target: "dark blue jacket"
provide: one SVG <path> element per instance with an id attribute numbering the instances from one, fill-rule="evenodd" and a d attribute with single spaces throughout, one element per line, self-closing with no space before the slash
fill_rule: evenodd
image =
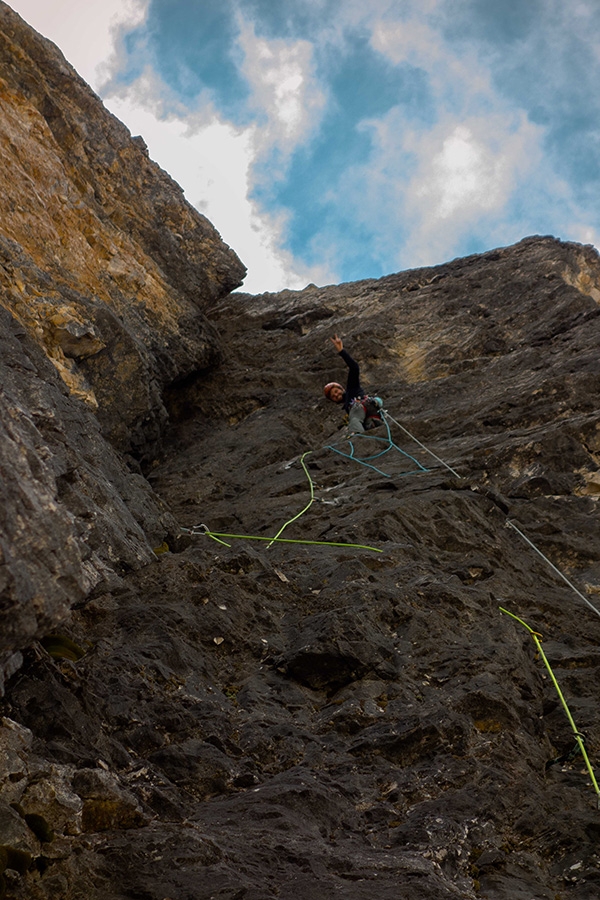
<path id="1" fill-rule="evenodd" d="M 342 349 L 339 354 L 346 364 L 349 370 L 348 375 L 346 388 L 343 398 L 343 409 L 348 412 L 353 402 L 356 398 L 363 397 L 365 393 L 360 384 L 360 372 L 358 363 L 354 360 L 346 350 Z"/>

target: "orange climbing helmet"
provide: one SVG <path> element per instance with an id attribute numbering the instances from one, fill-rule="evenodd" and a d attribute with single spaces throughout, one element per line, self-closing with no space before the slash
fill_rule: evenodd
<path id="1" fill-rule="evenodd" d="M 332 388 L 337 387 L 343 393 L 343 389 L 342 385 L 336 382 L 331 382 L 326 384 L 324 388 L 324 394 L 327 399 L 331 399 L 330 395 Z"/>

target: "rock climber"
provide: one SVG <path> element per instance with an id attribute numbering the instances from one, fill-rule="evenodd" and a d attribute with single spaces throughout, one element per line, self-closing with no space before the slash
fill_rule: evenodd
<path id="1" fill-rule="evenodd" d="M 342 339 L 336 334 L 330 340 L 348 367 L 348 373 L 346 389 L 338 382 L 331 382 L 324 386 L 324 394 L 331 401 L 342 405 L 348 416 L 348 427 L 351 432 L 365 432 L 383 423 L 379 413 L 383 405 L 380 398 L 367 396 L 360 383 L 360 374 L 359 365 L 344 348 Z"/>

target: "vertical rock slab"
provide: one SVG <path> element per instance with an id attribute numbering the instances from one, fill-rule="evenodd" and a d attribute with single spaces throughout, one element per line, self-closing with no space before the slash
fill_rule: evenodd
<path id="1" fill-rule="evenodd" d="M 4 303 L 44 349 L 71 392 L 95 408 L 104 432 L 115 446 L 144 458 L 152 455 L 167 417 L 160 395 L 168 384 L 216 364 L 219 357 L 218 337 L 203 313 L 214 301 L 240 285 L 246 270 L 209 221 L 186 202 L 180 187 L 149 158 L 146 145 L 111 114 L 53 44 L 40 36 L 4 3 L 0 3 L 0 280 Z"/>
<path id="2" fill-rule="evenodd" d="M 55 627 L 104 578 L 109 582 L 156 559 L 152 551 L 177 524 L 141 476 L 127 467 L 121 452 L 144 463 L 156 455 L 168 417 L 162 397 L 166 387 L 220 361 L 219 337 L 203 311 L 240 284 L 246 269 L 209 222 L 185 201 L 181 188 L 149 158 L 145 144 L 112 116 L 53 44 L 36 33 L 6 3 L 0 4 L 0 681 L 20 666 L 20 650 Z"/>
<path id="3" fill-rule="evenodd" d="M 3 671 L 9 674 L 14 667 L 13 653 L 46 633 L 66 617 L 72 605 L 82 599 L 102 579 L 114 580 L 121 574 L 144 565 L 155 559 L 152 549 L 175 523 L 142 476 L 131 472 L 102 436 L 97 419 L 87 405 L 72 397 L 44 353 L 19 322 L 0 305 L 0 692 Z"/>

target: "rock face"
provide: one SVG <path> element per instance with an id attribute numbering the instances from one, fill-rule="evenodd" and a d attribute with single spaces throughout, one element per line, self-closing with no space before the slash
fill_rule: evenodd
<path id="1" fill-rule="evenodd" d="M 4 870 L 14 898 L 173 898 L 320 898 L 336 892 L 351 900 L 597 898 L 600 875 L 597 797 L 556 691 L 526 629 L 499 611 L 501 605 L 543 634 L 546 654 L 595 765 L 600 744 L 597 692 L 600 632 L 600 595 L 598 366 L 600 261 L 594 249 L 531 237 L 513 247 L 383 279 L 274 295 L 224 297 L 212 312 L 227 349 L 221 366 L 170 391 L 169 407 L 176 416 L 162 460 L 148 478 L 173 519 L 168 551 L 87 591 L 58 636 L 25 649 L 23 666 L 7 685 L 0 740 L 6 770 L 0 791 L 5 846 L 30 855 L 32 868 Z M 321 398 L 321 384 L 346 373 L 328 338 L 337 331 L 360 362 L 363 385 L 384 398 L 393 442 L 355 437 L 355 450 L 372 468 L 350 459 L 338 408 Z M 329 545 L 244 540 L 227 535 L 275 536 Z M 185 532 L 202 521 L 213 535 Z M 569 578 L 579 595 L 562 580 L 549 562 Z"/>
<path id="2" fill-rule="evenodd" d="M 185 202 L 180 188 L 150 159 L 140 138 L 132 140 L 126 128 L 112 116 L 51 43 L 34 33 L 5 3 L 0 3 L 0 356 L 2 424 L 0 451 L 3 478 L 0 538 L 2 603 L 0 607 L 0 679 L 20 664 L 20 650 L 55 626 L 97 584 L 155 559 L 153 552 L 175 522 L 132 462 L 148 462 L 156 452 L 168 419 L 163 395 L 170 384 L 217 363 L 220 352 L 216 331 L 201 311 L 241 282 L 244 268 L 207 220 Z"/>
<path id="3" fill-rule="evenodd" d="M 104 433 L 119 450 L 133 451 L 138 458 L 152 456 L 167 418 L 161 395 L 169 384 L 216 363 L 219 353 L 218 338 L 202 312 L 220 297 L 241 284 L 245 269 L 208 221 L 185 201 L 180 187 L 150 159 L 142 138 L 132 139 L 128 130 L 105 109 L 96 94 L 82 81 L 53 44 L 37 35 L 4 3 L 0 2 L 0 215 L 0 285 L 3 305 L 23 324 L 52 361 L 73 395 L 83 398 L 96 411 Z"/>
<path id="4" fill-rule="evenodd" d="M 0 307 L 0 470 L 2 474 L 2 500 L 0 516 L 1 591 L 0 620 L 0 673 L 19 666 L 21 649 L 53 629 L 98 583 L 119 582 L 121 574 L 155 560 L 153 550 L 177 524 L 141 474 L 132 471 L 103 437 L 97 420 L 87 405 L 70 395 L 54 366 L 18 321 L 5 309 Z"/>
<path id="5" fill-rule="evenodd" d="M 594 249 L 539 236 L 493 252 L 378 280 L 257 296 L 229 293 L 243 275 L 240 262 L 86 87 L 54 49 L 0 3 L 3 175 L 0 285 L 0 474 L 0 663 L 5 683 L 0 715 L 0 895 L 20 900 L 315 900 L 335 894 L 349 900 L 598 900 L 600 815 L 596 791 L 551 678 L 526 628 L 500 611 L 501 605 L 544 636 L 543 648 L 595 766 L 600 746 L 597 688 L 600 657 L 600 417 L 599 409 L 600 261 Z M 338 408 L 321 398 L 322 384 L 346 375 L 329 339 L 337 331 L 360 363 L 363 386 L 384 398 L 387 424 L 349 444 Z"/>

